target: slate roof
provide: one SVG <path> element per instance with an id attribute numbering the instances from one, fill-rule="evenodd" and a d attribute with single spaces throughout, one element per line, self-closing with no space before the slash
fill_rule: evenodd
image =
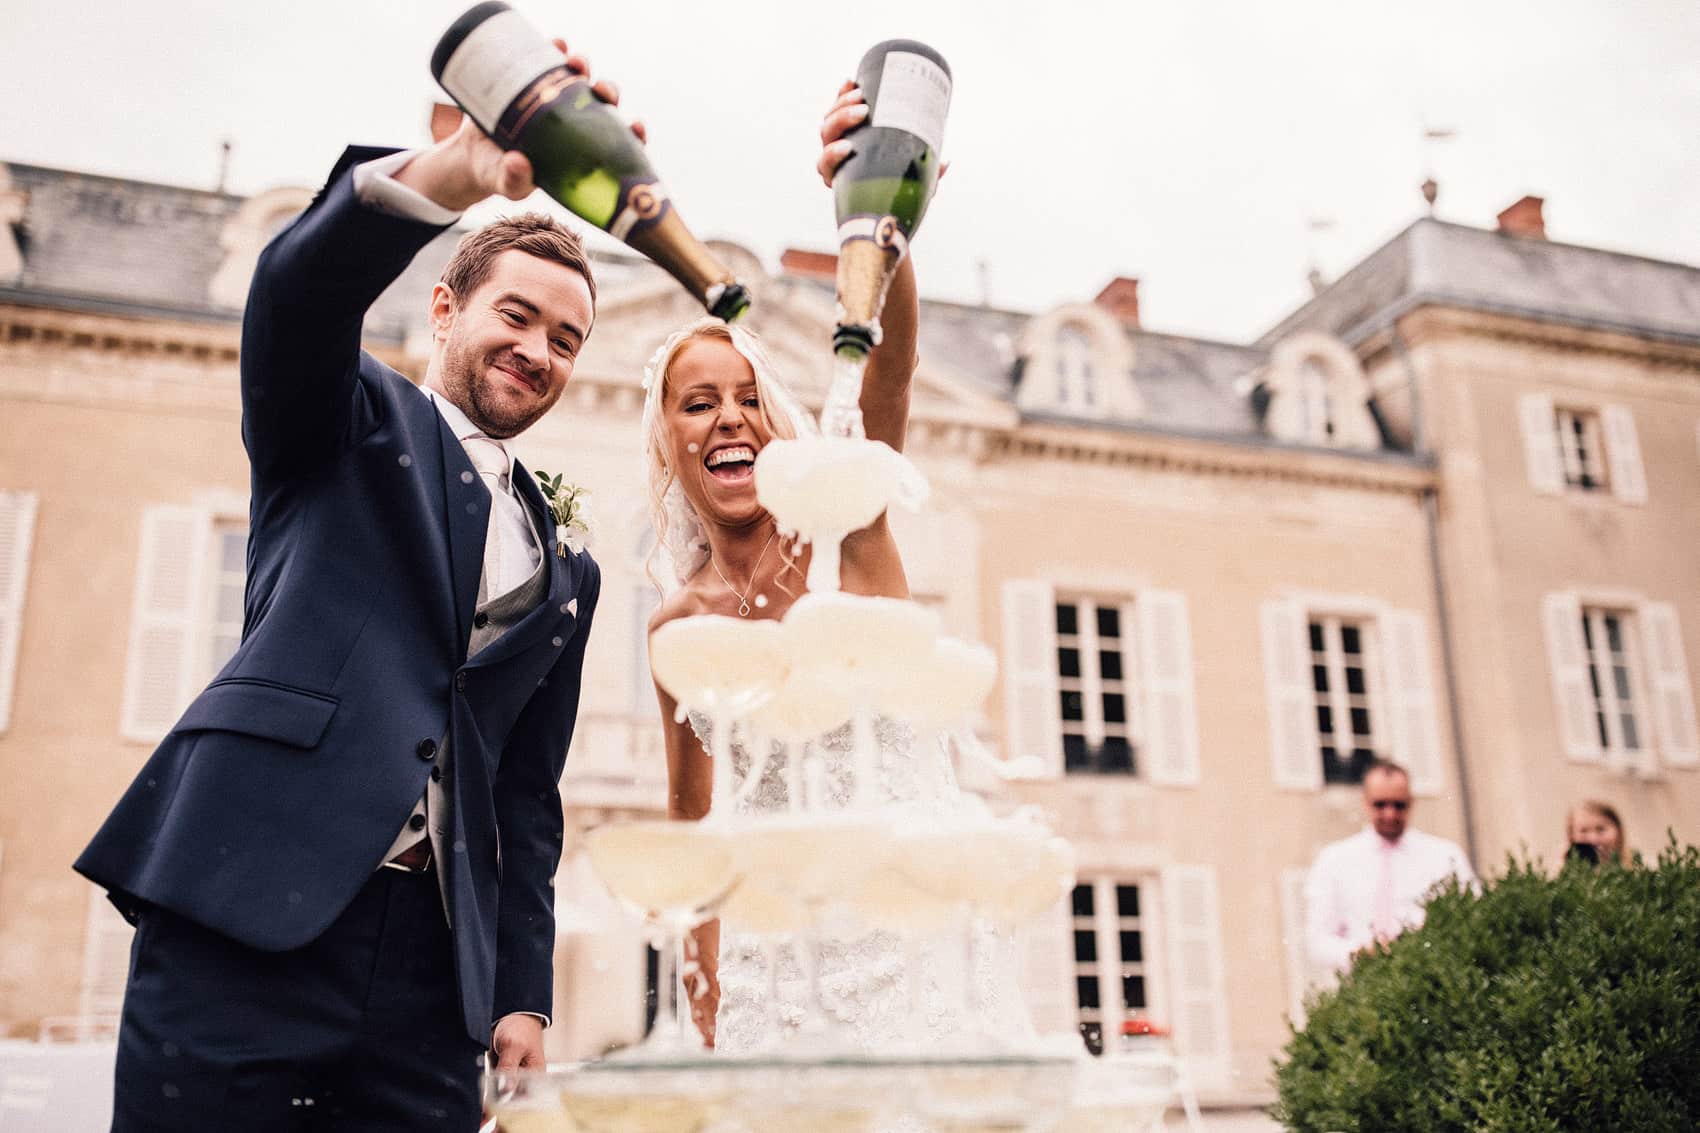
<path id="1" fill-rule="evenodd" d="M 1594 248 L 1516 236 L 1424 218 L 1410 226 L 1261 337 L 1256 345 L 1267 346 L 1298 330 L 1321 330 L 1354 342 L 1391 317 L 1421 303 L 1463 307 L 1682 342 L 1700 343 L 1700 268 Z"/>
<path id="2" fill-rule="evenodd" d="M 1075 420 L 1096 427 L 1144 429 L 1267 443 L 1249 379 L 1262 368 L 1274 343 L 1299 330 L 1322 330 L 1354 342 L 1385 319 L 1418 302 L 1446 303 L 1630 331 L 1657 337 L 1700 342 L 1700 268 L 1421 219 L 1413 224 L 1251 345 L 1239 345 L 1127 327 L 1143 413 L 1134 421 Z M 240 310 L 211 302 L 208 285 L 226 255 L 220 237 L 245 200 L 235 195 L 22 164 L 1 165 L 13 188 L 27 194 L 22 221 L 14 228 L 25 262 L 21 280 L 0 288 L 0 298 L 120 313 L 226 323 L 239 321 Z M 983 396 L 1012 403 L 1022 376 L 1017 347 L 1031 314 L 968 304 L 923 300 L 920 348 L 929 370 Z M 371 339 L 396 344 L 421 327 L 427 296 L 460 233 L 451 229 L 432 242 L 371 309 L 366 328 Z M 591 248 L 601 295 L 659 276 L 659 270 L 638 256 Z M 831 295 L 831 280 L 787 274 L 787 284 Z M 1031 414 L 1055 422 L 1069 419 L 1055 414 Z"/>

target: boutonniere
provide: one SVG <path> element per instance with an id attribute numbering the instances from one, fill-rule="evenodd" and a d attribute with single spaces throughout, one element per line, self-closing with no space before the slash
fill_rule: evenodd
<path id="1" fill-rule="evenodd" d="M 560 475 L 550 476 L 539 470 L 536 474 L 542 492 L 556 525 L 557 554 L 564 559 L 569 550 L 575 554 L 582 553 L 591 537 L 589 510 L 589 490 L 577 485 L 565 483 Z"/>

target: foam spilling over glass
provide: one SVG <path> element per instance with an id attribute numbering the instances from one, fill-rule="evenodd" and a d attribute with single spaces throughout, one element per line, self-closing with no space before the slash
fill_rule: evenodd
<path id="1" fill-rule="evenodd" d="M 661 1009 L 650 1040 L 599 1063 L 487 1077 L 486 1098 L 503 1131 L 581 1130 L 602 1133 L 697 1133 L 702 1130 L 881 1130 L 900 1118 L 952 1133 L 1037 1130 L 1068 1114 L 1134 1129 L 1164 1109 L 1169 1090 L 1151 1082 L 1105 1090 L 1076 1036 L 1040 1037 L 1017 1006 L 1018 1026 L 984 1009 L 978 976 L 987 939 L 1030 920 L 1065 897 L 1074 883 L 1073 850 L 1032 812 L 1000 817 L 956 788 L 945 736 L 961 730 L 991 688 L 997 664 L 989 648 L 945 635 L 935 614 L 910 601 L 841 592 L 839 544 L 895 504 L 917 507 L 928 490 L 913 464 L 882 442 L 867 440 L 839 374 L 822 434 L 769 442 L 756 460 L 756 494 L 781 528 L 812 547 L 807 590 L 780 620 L 700 616 L 671 621 L 651 635 L 651 672 L 679 705 L 679 719 L 704 718 L 713 783 L 711 812 L 699 823 L 636 822 L 600 827 L 589 834 L 590 861 L 614 896 L 646 921 L 663 951 Z M 668 1010 L 671 951 L 693 926 L 714 915 L 730 930 L 788 939 L 807 973 L 809 1014 L 795 1033 L 755 1055 L 714 1055 Z M 903 941 L 910 1022 L 870 1050 L 829 1010 L 822 989 L 822 941 L 876 930 Z M 923 981 L 954 973 L 957 1027 L 943 1037 L 923 1019 Z M 849 784 L 824 770 L 818 749 L 823 737 L 849 731 Z M 931 785 L 900 799 L 881 786 L 894 757 L 912 762 L 906 781 Z M 761 809 L 743 805 L 771 770 L 784 782 L 783 805 Z M 906 750 L 882 744 L 877 733 L 894 720 L 916 729 Z M 684 995 L 695 995 L 691 956 L 686 956 Z M 740 778 L 733 750 L 746 754 Z"/>

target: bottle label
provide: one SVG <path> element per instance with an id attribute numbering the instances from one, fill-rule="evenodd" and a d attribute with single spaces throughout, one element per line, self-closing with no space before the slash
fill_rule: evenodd
<path id="1" fill-rule="evenodd" d="M 440 83 L 487 133 L 493 133 L 506 110 L 542 74 L 563 65 L 563 56 L 518 12 L 511 9 L 494 14 L 470 32 L 444 66 Z"/>
<path id="2" fill-rule="evenodd" d="M 621 195 L 624 205 L 608 226 L 607 231 L 618 239 L 626 242 L 639 226 L 652 223 L 660 219 L 669 209 L 670 201 L 665 189 L 657 182 L 634 183 L 623 186 Z"/>
<path id="3" fill-rule="evenodd" d="M 883 250 L 895 250 L 899 259 L 907 253 L 908 242 L 897 219 L 892 216 L 859 215 L 848 218 L 838 228 L 838 237 L 841 248 L 854 241 L 868 241 Z"/>
<path id="4" fill-rule="evenodd" d="M 942 67 L 924 56 L 911 52 L 893 51 L 886 55 L 871 119 L 872 125 L 903 130 L 917 136 L 931 148 L 935 155 L 941 153 L 945 122 L 952 90 L 951 79 Z"/>

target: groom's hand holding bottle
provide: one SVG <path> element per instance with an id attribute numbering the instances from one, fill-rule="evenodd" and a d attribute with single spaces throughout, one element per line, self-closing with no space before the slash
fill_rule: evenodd
<path id="1" fill-rule="evenodd" d="M 520 201 L 536 190 L 531 162 L 520 150 L 503 150 L 468 117 L 463 116 L 457 130 L 418 155 L 394 175 L 396 180 L 442 206 L 460 212 L 495 195 Z M 564 39 L 552 40 L 572 72 L 590 77 L 590 63 L 584 56 L 570 53 Z M 603 102 L 616 107 L 620 99 L 617 86 L 607 79 L 595 80 L 592 89 Z M 641 141 L 648 141 L 645 126 L 641 121 L 631 123 L 632 132 Z"/>

